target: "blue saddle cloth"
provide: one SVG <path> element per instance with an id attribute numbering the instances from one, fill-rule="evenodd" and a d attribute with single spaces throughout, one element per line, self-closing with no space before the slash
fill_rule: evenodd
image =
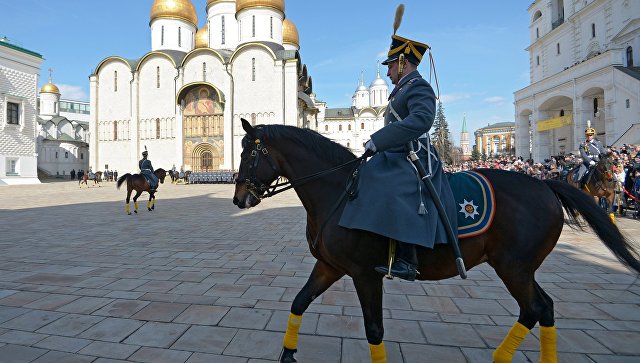
<path id="1" fill-rule="evenodd" d="M 484 233 L 491 225 L 495 212 L 495 198 L 493 189 L 488 179 L 479 172 L 471 171 L 463 171 L 452 174 L 447 174 L 454 196 L 458 211 L 458 237 L 459 239 L 472 237 Z"/>

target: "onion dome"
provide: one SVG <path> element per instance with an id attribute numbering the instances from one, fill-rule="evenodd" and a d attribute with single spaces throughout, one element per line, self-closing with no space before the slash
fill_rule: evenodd
<path id="1" fill-rule="evenodd" d="M 209 46 L 209 31 L 208 24 L 198 30 L 195 36 L 195 48 L 208 48 Z"/>
<path id="2" fill-rule="evenodd" d="M 288 43 L 296 45 L 299 49 L 299 34 L 297 28 L 293 22 L 286 18 L 283 22 L 283 43 Z"/>
<path id="3" fill-rule="evenodd" d="M 178 19 L 186 21 L 196 26 L 198 22 L 197 14 L 191 0 L 154 0 L 151 10 L 150 17 L 150 23 L 159 18 L 163 18 Z"/>
<path id="4" fill-rule="evenodd" d="M 49 82 L 50 83 L 45 84 L 40 91 L 40 93 L 47 93 L 60 94 L 59 88 L 55 85 L 53 83 Z"/>
<path id="5" fill-rule="evenodd" d="M 388 85 L 386 81 L 380 77 L 380 72 L 378 68 L 377 77 L 371 84 L 370 87 L 371 88 L 378 86 L 381 86 L 388 87 Z"/>
<path id="6" fill-rule="evenodd" d="M 242 10 L 250 8 L 255 8 L 264 7 L 277 9 L 283 13 L 285 12 L 284 0 L 236 0 L 236 12 L 240 12 Z"/>

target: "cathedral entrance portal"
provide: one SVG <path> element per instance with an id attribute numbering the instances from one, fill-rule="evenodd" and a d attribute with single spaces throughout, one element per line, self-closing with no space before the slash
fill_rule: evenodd
<path id="1" fill-rule="evenodd" d="M 218 170 L 224 162 L 224 118 L 223 114 L 224 104 L 217 90 L 207 84 L 196 84 L 185 88 L 180 92 L 183 121 L 183 152 L 184 158 L 183 162 L 185 169 L 196 172 Z"/>

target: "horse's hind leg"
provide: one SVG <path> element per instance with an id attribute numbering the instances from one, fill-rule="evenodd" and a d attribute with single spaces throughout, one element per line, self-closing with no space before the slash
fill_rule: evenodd
<path id="1" fill-rule="evenodd" d="M 128 188 L 126 198 L 126 203 L 125 210 L 128 215 L 131 215 L 130 207 L 129 202 L 130 204 L 130 198 L 132 190 Z"/>
<path id="2" fill-rule="evenodd" d="M 382 286 L 383 284 L 381 276 L 377 274 L 373 274 L 361 277 L 353 276 L 354 284 L 356 289 L 363 313 L 366 335 L 370 350 L 371 363 L 386 363 L 386 353 L 383 338 L 384 332 L 382 306 Z"/>
<path id="3" fill-rule="evenodd" d="M 280 360 L 281 363 L 289 363 L 296 362 L 294 354 L 297 350 L 298 334 L 302 319 L 303 314 L 314 299 L 319 296 L 345 274 L 334 269 L 322 261 L 318 260 L 315 265 L 307 282 L 300 292 L 297 295 L 293 301 L 285 335 L 283 344 L 284 348 Z"/>
<path id="4" fill-rule="evenodd" d="M 155 200 L 154 193 L 150 193 L 148 203 L 148 211 L 152 211 L 154 209 L 154 205 L 152 208 L 152 204 L 154 204 L 154 198 Z"/>
<path id="5" fill-rule="evenodd" d="M 542 289 L 534 279 L 532 271 L 514 268 L 505 273 L 496 268 L 496 271 L 505 284 L 510 293 L 516 300 L 520 308 L 520 314 L 518 319 L 502 342 L 493 353 L 493 363 L 511 363 L 517 349 L 533 327 L 539 322 L 541 326 L 541 363 L 557 363 L 556 345 L 553 306 L 553 301 Z"/>

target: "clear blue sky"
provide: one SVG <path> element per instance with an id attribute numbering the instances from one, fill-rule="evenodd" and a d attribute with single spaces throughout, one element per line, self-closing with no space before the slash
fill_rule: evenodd
<path id="1" fill-rule="evenodd" d="M 404 0 L 406 11 L 399 35 L 427 43 L 432 47 L 437 67 L 441 96 L 451 131 L 457 144 L 465 111 L 469 132 L 495 122 L 514 121 L 513 92 L 529 85 L 529 54 L 524 50 L 529 44 L 529 18 L 526 10 L 533 0 L 460 0 L 454 1 Z M 111 55 L 137 59 L 150 50 L 149 14 L 153 0 L 0 0 L 0 37 L 5 36 L 18 45 L 42 54 L 45 59 L 41 69 L 40 87 L 48 81 L 48 68 L 54 68 L 54 83 L 60 87 L 64 98 L 89 100 L 89 76 L 100 61 Z M 329 107 L 349 107 L 362 70 L 367 86 L 375 77 L 377 60 L 383 59 L 389 46 L 395 8 L 401 1 L 379 0 L 285 0 L 287 17 L 295 23 L 300 33 L 301 55 L 313 79 L 314 91 L 319 99 L 327 102 Z M 192 0 L 198 12 L 200 27 L 206 22 L 205 8 L 207 0 Z M 427 61 L 418 68 L 426 79 L 429 71 Z M 386 71 L 383 67 L 380 72 L 385 79 Z"/>

